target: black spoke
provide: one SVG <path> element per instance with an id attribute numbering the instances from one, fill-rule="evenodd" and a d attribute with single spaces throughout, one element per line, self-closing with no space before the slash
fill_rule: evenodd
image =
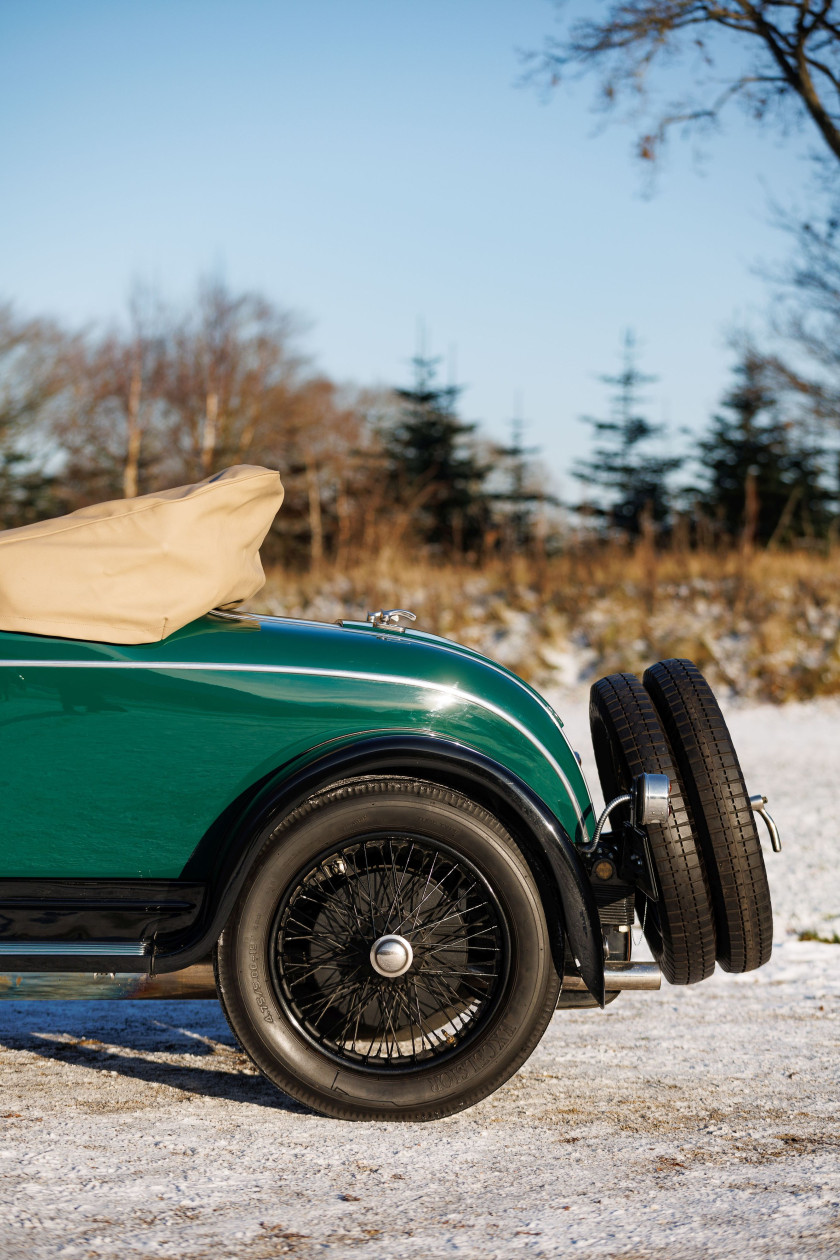
<path id="1" fill-rule="evenodd" d="M 407 1071 L 459 1048 L 486 1021 L 499 999 L 507 972 L 508 940 L 504 917 L 493 890 L 468 858 L 445 844 L 405 833 L 385 833 L 355 839 L 321 858 L 301 874 L 277 911 L 274 930 L 273 978 L 281 1001 L 306 1037 L 337 1060 L 362 1069 Z M 387 971 L 387 949 L 398 950 L 395 973 Z"/>
<path id="2" fill-rule="evenodd" d="M 439 918 L 428 922 L 423 922 L 419 930 L 425 937 L 431 931 L 436 929 L 442 924 L 455 917 L 463 917 L 468 914 L 481 910 L 487 905 L 487 901 L 461 907 L 454 901 L 450 903 L 451 908 Z M 463 901 L 463 894 L 457 901 Z"/>
<path id="3" fill-rule="evenodd" d="M 459 937 L 454 940 L 445 941 L 435 945 L 430 945 L 426 947 L 426 952 L 430 953 L 434 953 L 449 949 L 455 948 L 464 942 L 478 938 L 487 934 L 487 929 L 480 929 L 482 930 Z M 494 946 L 477 946 L 474 948 L 497 948 Z"/>
<path id="4" fill-rule="evenodd" d="M 416 978 L 413 978 L 412 984 L 419 1025 L 421 1029 L 421 1034 L 423 1039 L 428 1045 L 429 1049 L 434 1049 L 438 1043 L 438 1039 L 435 1037 L 433 1032 L 427 1029 L 423 1022 L 419 996 L 417 990 Z"/>
<path id="5" fill-rule="evenodd" d="M 351 1022 L 354 1022 L 354 1029 L 352 1041 L 353 1045 L 358 1039 L 360 1020 L 366 1006 L 370 1000 L 369 992 L 371 988 L 371 983 L 369 977 L 365 977 L 362 985 L 361 996 L 357 995 L 354 1003 L 347 1012 L 343 1031 L 341 1035 L 342 1044 L 346 1044 L 346 1034 Z"/>
<path id="6" fill-rule="evenodd" d="M 388 911 L 387 918 L 388 924 L 394 911 L 399 905 L 401 914 L 402 906 L 401 890 L 411 858 L 413 844 L 409 849 L 408 855 L 406 859 L 406 865 L 402 872 L 398 882 L 396 875 L 396 868 L 393 857 L 393 847 L 391 841 L 389 841 L 389 851 L 391 855 L 391 861 L 392 877 L 394 884 L 394 896 Z"/>

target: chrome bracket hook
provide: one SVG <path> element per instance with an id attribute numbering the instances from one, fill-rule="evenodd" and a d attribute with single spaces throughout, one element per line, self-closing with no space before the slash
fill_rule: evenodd
<path id="1" fill-rule="evenodd" d="M 760 793 L 750 796 L 750 804 L 754 812 L 762 818 L 768 830 L 773 851 L 778 853 L 783 849 L 777 825 L 766 808 L 768 798 Z"/>

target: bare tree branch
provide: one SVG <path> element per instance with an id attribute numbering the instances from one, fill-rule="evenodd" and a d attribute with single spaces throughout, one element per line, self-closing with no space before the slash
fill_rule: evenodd
<path id="1" fill-rule="evenodd" d="M 772 105 L 788 111 L 796 120 L 809 120 L 834 159 L 840 161 L 840 23 L 836 19 L 836 0 L 732 0 L 729 4 L 707 0 L 618 0 L 610 4 L 596 1 L 603 15 L 573 20 L 562 36 L 547 39 L 541 53 L 531 55 L 532 75 L 553 86 L 575 70 L 601 73 L 601 102 L 610 108 L 626 94 L 649 106 L 649 81 L 657 66 L 693 57 L 700 65 L 692 67 L 692 94 L 659 110 L 639 143 L 639 155 L 651 160 L 674 125 L 717 122 L 731 100 L 740 99 L 756 120 L 762 120 Z M 739 46 L 748 62 L 738 74 L 719 77 L 714 72 L 727 43 Z M 556 0 L 559 13 L 565 6 L 565 0 Z M 772 96 L 761 92 L 772 87 Z"/>

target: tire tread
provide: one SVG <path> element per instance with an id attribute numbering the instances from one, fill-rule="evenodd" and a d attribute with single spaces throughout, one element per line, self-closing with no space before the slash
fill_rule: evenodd
<path id="1" fill-rule="evenodd" d="M 590 714 L 599 773 L 606 799 L 628 790 L 630 780 L 641 772 L 666 774 L 672 784 L 671 800 L 672 814 L 667 824 L 647 828 L 656 869 L 660 898 L 661 940 L 649 939 L 666 979 L 673 984 L 692 984 L 708 978 L 714 970 L 716 946 L 709 885 L 687 798 L 667 738 L 647 693 L 633 674 L 613 674 L 598 680 L 591 689 Z M 618 775 L 605 746 L 609 730 L 618 744 L 623 758 L 623 773 Z M 599 722 L 605 729 L 599 736 Z"/>
<path id="2" fill-rule="evenodd" d="M 771 899 L 759 836 L 744 779 L 730 735 L 714 693 L 696 665 L 687 659 L 671 659 L 658 662 L 644 673 L 644 683 L 672 744 L 693 808 L 709 877 L 716 923 L 718 960 L 725 971 L 744 972 L 761 966 L 771 957 L 773 924 Z"/>

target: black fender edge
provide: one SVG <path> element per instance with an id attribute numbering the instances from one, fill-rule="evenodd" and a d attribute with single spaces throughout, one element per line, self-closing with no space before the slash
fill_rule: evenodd
<path id="1" fill-rule="evenodd" d="M 489 809 L 516 839 L 533 868 L 551 932 L 555 964 L 562 976 L 564 961 L 564 934 L 582 980 L 601 1006 L 605 1003 L 603 940 L 597 906 L 579 854 L 560 821 L 524 781 L 491 758 L 467 745 L 422 734 L 388 734 L 367 737 L 325 752 L 277 782 L 276 776 L 258 792 L 231 832 L 226 854 L 211 884 L 201 925 L 185 939 L 155 945 L 151 970 L 158 973 L 178 970 L 205 958 L 224 927 L 250 869 L 269 833 L 281 818 L 318 791 L 344 779 L 373 774 L 405 774 L 459 790 Z"/>

